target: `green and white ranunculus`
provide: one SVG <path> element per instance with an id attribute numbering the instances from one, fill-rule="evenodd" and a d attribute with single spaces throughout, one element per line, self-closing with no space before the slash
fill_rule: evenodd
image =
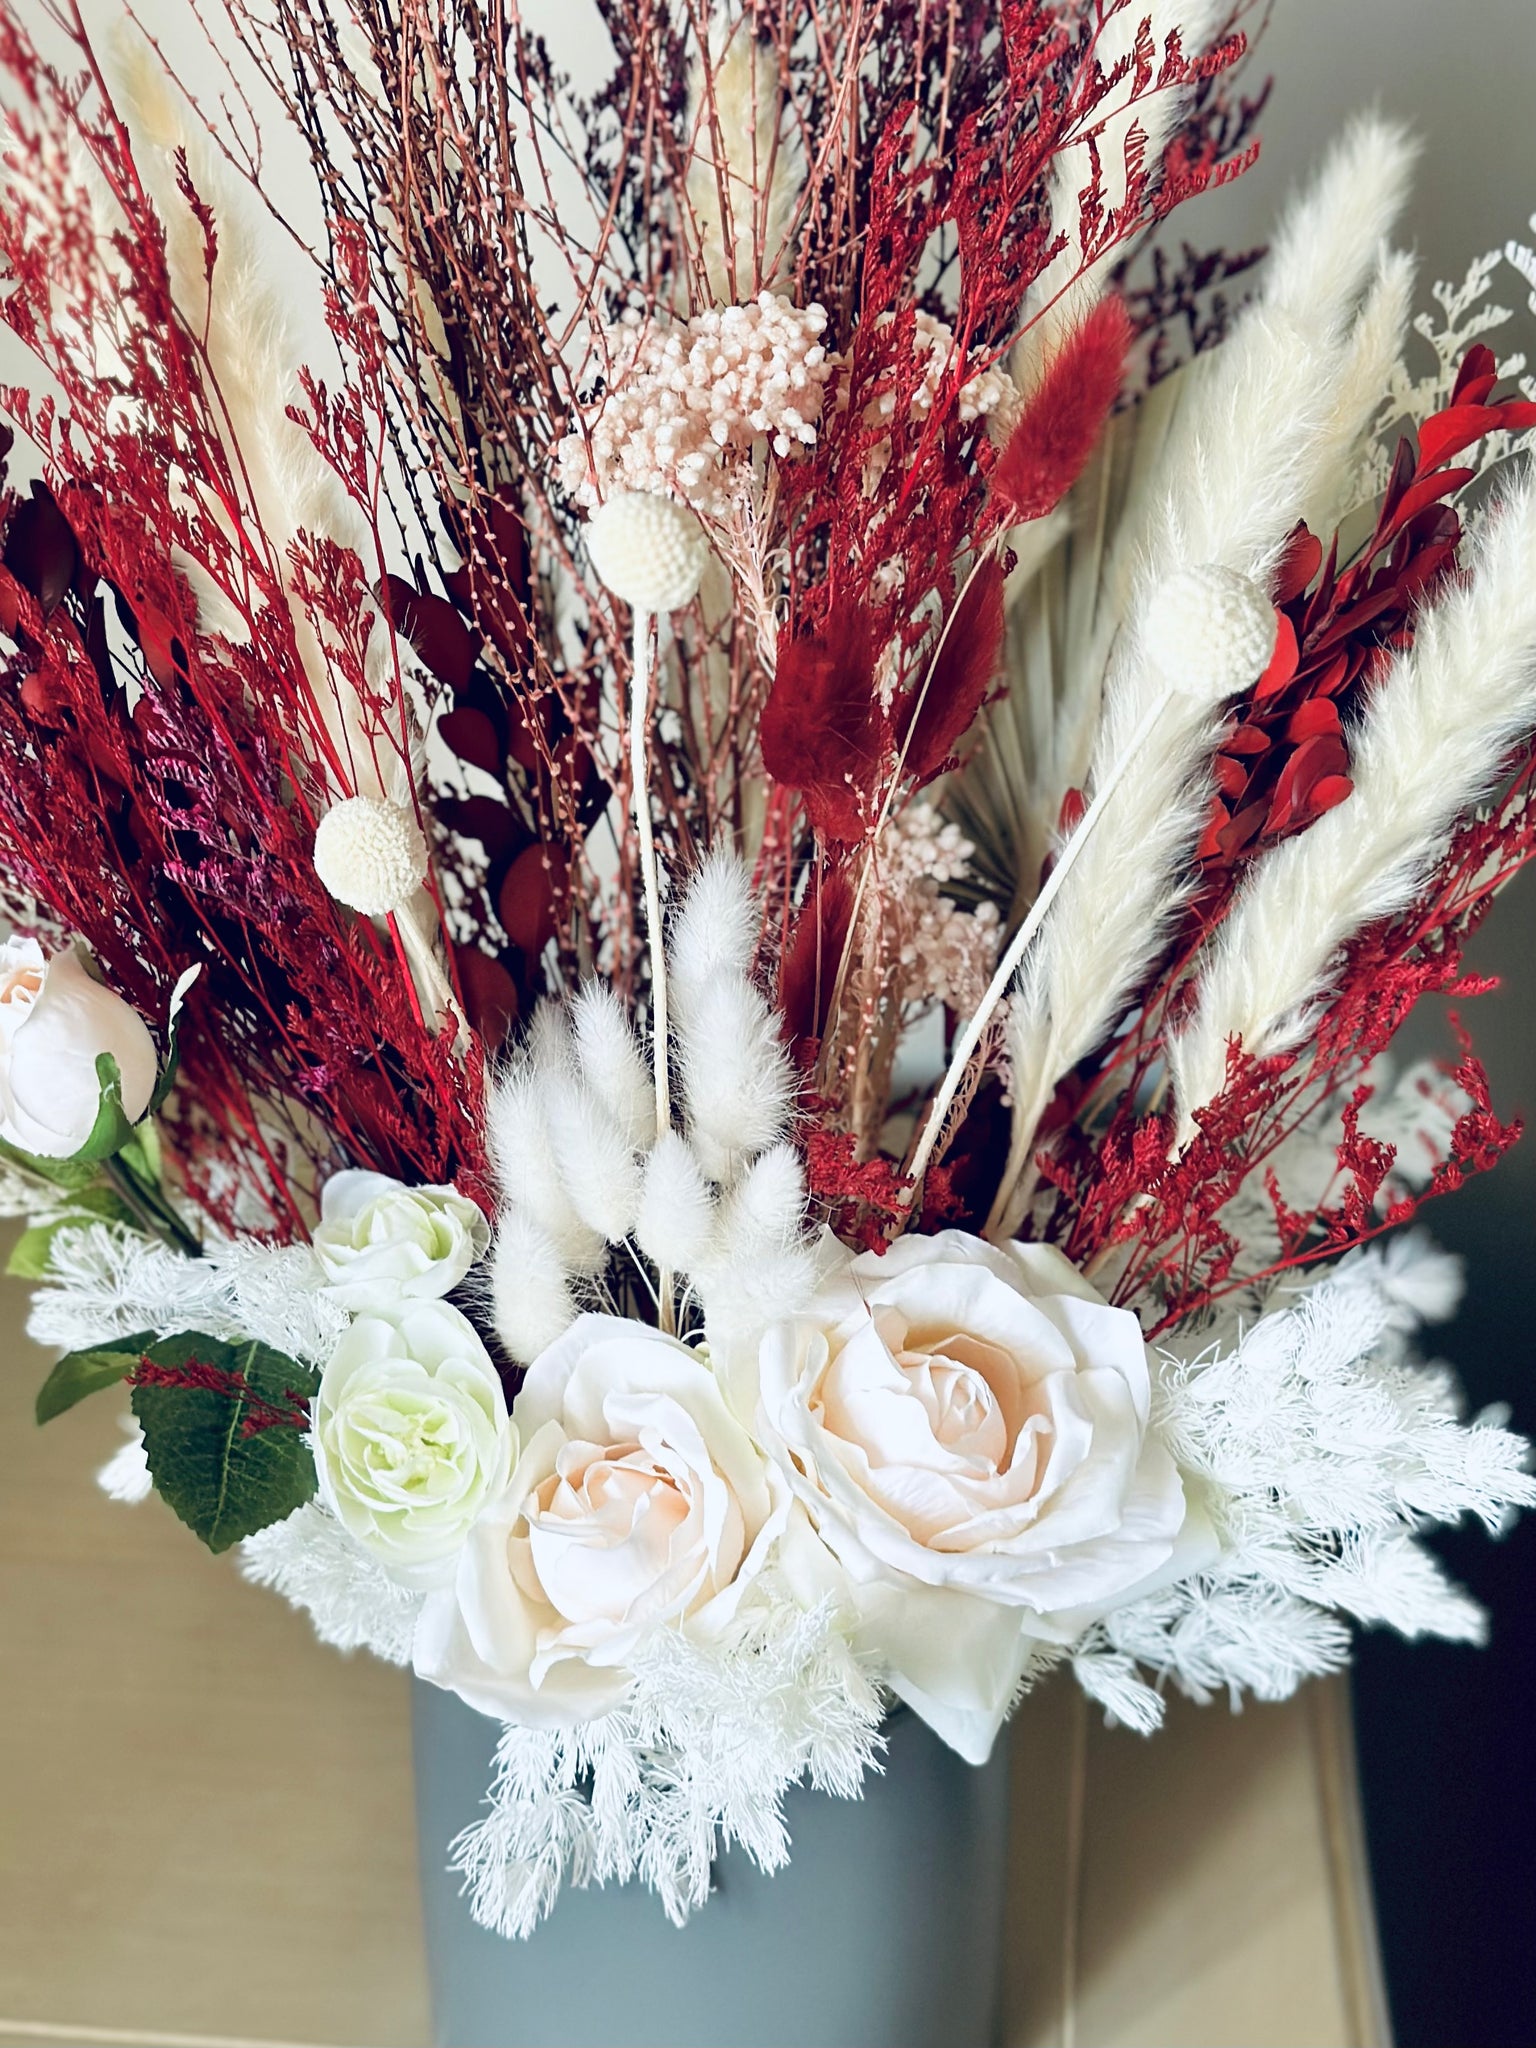
<path id="1" fill-rule="evenodd" d="M 504 1493 L 516 1457 L 517 1437 L 496 1368 L 468 1319 L 446 1302 L 429 1300 L 394 1315 L 361 1315 L 353 1322 L 327 1363 L 313 1409 L 313 1436 L 321 1496 L 352 1536 L 403 1584 L 425 1588 L 451 1579 L 466 1534 L 486 1504 Z"/>
<path id="2" fill-rule="evenodd" d="M 321 1221 L 314 1234 L 314 1248 L 326 1275 L 326 1293 L 356 1313 L 399 1307 L 444 1296 L 461 1281 L 487 1248 L 490 1228 L 480 1208 L 450 1186 L 411 1187 L 379 1173 L 349 1170 L 334 1174 L 321 1191 Z"/>

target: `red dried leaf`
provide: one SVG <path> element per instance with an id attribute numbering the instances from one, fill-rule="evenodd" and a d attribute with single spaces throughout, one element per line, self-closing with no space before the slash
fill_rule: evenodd
<path id="1" fill-rule="evenodd" d="M 804 636 L 781 649 L 776 676 L 761 718 L 760 741 L 764 766 L 773 779 L 801 792 L 813 822 L 825 839 L 849 841 L 862 835 L 886 756 L 886 734 L 876 695 L 875 664 L 878 650 L 874 622 L 865 609 L 852 604 L 835 612 L 821 632 Z"/>
<path id="2" fill-rule="evenodd" d="M 445 744 L 461 759 L 500 779 L 504 771 L 503 751 L 491 720 L 484 712 L 471 708 L 463 708 L 447 713 L 438 722 L 438 731 Z"/>
<path id="3" fill-rule="evenodd" d="M 905 745 L 905 770 L 919 787 L 943 771 L 980 710 L 997 670 L 1004 628 L 1004 570 L 996 556 L 990 554 L 977 566 L 954 612 L 915 705 Z"/>
<path id="4" fill-rule="evenodd" d="M 555 846 L 534 845 L 525 849 L 511 864 L 497 894 L 498 917 L 510 940 L 530 959 L 536 959 L 556 932 L 559 910 L 568 886 L 568 863 L 562 850 Z"/>
<path id="5" fill-rule="evenodd" d="M 852 914 L 853 890 L 842 873 L 823 874 L 814 884 L 797 918 L 781 960 L 778 985 L 778 1006 L 782 1014 L 784 1033 L 792 1059 L 801 1069 L 812 1067 L 830 1009 Z"/>

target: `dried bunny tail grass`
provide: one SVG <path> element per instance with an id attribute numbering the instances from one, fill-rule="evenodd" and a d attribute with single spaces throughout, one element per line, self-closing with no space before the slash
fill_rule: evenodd
<path id="1" fill-rule="evenodd" d="M 1087 140 L 1070 145 L 1052 157 L 1048 179 L 1052 236 L 1064 235 L 1066 244 L 1031 283 L 1019 319 L 1025 330 L 1013 353 L 1010 370 L 1021 390 L 1032 390 L 1064 338 L 1073 331 L 1102 295 L 1110 273 L 1127 253 L 1124 241 L 1084 267 L 1080 198 L 1094 176 L 1093 156 Z M 1134 126 L 1145 136 L 1144 160 L 1157 164 L 1182 114 L 1182 94 L 1170 89 L 1132 99 L 1134 69 L 1094 113 L 1093 122 L 1106 206 L 1112 208 L 1125 201 L 1125 146 Z M 1186 58 L 1204 53 L 1232 11 L 1225 0 L 1141 0 L 1118 11 L 1104 26 L 1095 43 L 1095 59 L 1106 73 L 1129 56 L 1144 21 L 1160 54 L 1170 33 L 1178 31 Z"/>
<path id="2" fill-rule="evenodd" d="M 492 1324 L 500 1341 L 514 1361 L 528 1365 L 569 1326 L 577 1313 L 566 1270 L 555 1242 L 524 1210 L 505 1204 L 498 1217 L 489 1262 Z"/>
<path id="3" fill-rule="evenodd" d="M 742 1175 L 721 1206 L 717 1240 L 725 1258 L 744 1261 L 760 1255 L 786 1251 L 799 1242 L 806 1220 L 807 1187 L 803 1160 L 791 1145 L 779 1144 L 762 1153 Z"/>
<path id="4" fill-rule="evenodd" d="M 640 1169 L 634 1147 L 590 1088 L 558 1076 L 544 1088 L 545 1119 L 550 1142 L 566 1194 L 580 1221 L 610 1244 L 620 1243 L 633 1228 L 640 1197 Z"/>
<path id="5" fill-rule="evenodd" d="M 714 1243 L 717 1207 L 706 1176 L 690 1144 L 677 1132 L 663 1133 L 646 1159 L 634 1233 L 637 1246 L 660 1270 L 694 1273 L 707 1262 Z"/>
<path id="6" fill-rule="evenodd" d="M 571 1199 L 549 1126 L 545 1097 L 551 1080 L 564 1080 L 564 1071 L 557 1067 L 553 1075 L 527 1054 L 514 1067 L 490 1081 L 486 1097 L 486 1146 L 504 1203 L 521 1210 L 554 1244 L 565 1267 L 577 1273 L 593 1273 L 603 1260 L 603 1236 L 582 1219 Z"/>
<path id="7" fill-rule="evenodd" d="M 582 1076 L 630 1148 L 638 1150 L 653 1143 L 656 1137 L 656 1104 L 654 1086 L 623 1006 L 609 987 L 589 982 L 577 995 L 572 1006 L 572 1033 Z"/>
<path id="8" fill-rule="evenodd" d="M 748 299 L 773 280 L 782 262 L 803 175 L 798 148 L 782 129 L 782 95 L 777 52 L 756 38 L 750 19 L 743 18 L 720 39 L 720 52 L 708 67 L 696 56 L 691 76 L 688 131 L 694 140 L 686 187 L 710 289 L 717 303 L 728 304 Z"/>
<path id="9" fill-rule="evenodd" d="M 1475 547 L 1472 573 L 1420 614 L 1413 648 L 1398 656 L 1376 688 L 1351 744 L 1354 790 L 1350 800 L 1262 858 L 1239 893 L 1204 961 L 1196 1016 L 1170 1048 L 1170 1064 L 1186 1139 L 1193 1114 L 1223 1087 L 1228 1042 L 1236 1038 L 1254 1056 L 1296 1044 L 1327 994 L 1330 969 L 1344 943 L 1366 925 L 1405 909 L 1425 883 L 1455 821 L 1493 787 L 1510 743 L 1536 726 L 1536 483 L 1528 466 L 1520 485 L 1485 523 Z"/>
<path id="10" fill-rule="evenodd" d="M 707 855 L 692 877 L 668 932 L 667 959 L 673 993 L 680 1012 L 701 998 L 721 977 L 744 981 L 750 976 L 757 951 L 760 913 L 746 865 L 732 852 L 718 849 Z"/>
<path id="11" fill-rule="evenodd" d="M 761 993 L 747 981 L 723 977 L 704 988 L 690 1003 L 678 1039 L 688 1133 L 709 1178 L 728 1185 L 748 1160 L 781 1140 L 789 1124 L 795 1084 L 776 1016 Z"/>

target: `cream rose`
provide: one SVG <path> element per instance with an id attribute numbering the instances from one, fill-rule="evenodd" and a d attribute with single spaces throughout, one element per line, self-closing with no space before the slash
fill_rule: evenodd
<path id="1" fill-rule="evenodd" d="M 313 1412 L 313 1435 L 321 1495 L 353 1537 L 406 1585 L 427 1586 L 452 1576 L 455 1560 L 477 1515 L 504 1491 L 516 1455 L 517 1439 L 497 1370 L 468 1319 L 444 1301 L 410 1305 L 399 1316 L 360 1315 L 342 1338 L 325 1367 Z"/>
<path id="2" fill-rule="evenodd" d="M 365 1311 L 440 1297 L 457 1285 L 487 1248 L 490 1226 L 478 1206 L 449 1186 L 410 1187 L 379 1173 L 348 1170 L 332 1175 L 321 1193 L 321 1220 L 314 1233 L 314 1249 L 327 1275 L 327 1292 L 347 1309 Z"/>
<path id="3" fill-rule="evenodd" d="M 454 1587 L 430 1595 L 416 1633 L 416 1672 L 489 1714 L 534 1725 L 566 1724 L 595 1716 L 618 1702 L 626 1687 L 630 1660 L 649 1631 L 668 1627 L 707 1637 L 727 1624 L 765 1561 L 790 1512 L 787 1489 L 730 1410 L 709 1364 L 676 1340 L 635 1322 L 591 1313 L 581 1318 L 532 1365 L 514 1406 L 524 1448 L 508 1490 L 478 1521 L 461 1557 Z"/>
<path id="4" fill-rule="evenodd" d="M 12 938 L 0 945 L 0 1137 L 35 1156 L 70 1157 L 85 1144 L 95 1124 L 102 1095 L 95 1060 L 109 1053 L 118 1065 L 124 1114 L 134 1124 L 146 1113 L 154 1090 L 158 1064 L 155 1043 L 139 1015 L 121 998 L 92 978 L 72 948 L 48 958 L 34 939 Z"/>
<path id="5" fill-rule="evenodd" d="M 805 1315 L 771 1328 L 758 1353 L 761 1436 L 848 1578 L 863 1643 L 885 1661 L 893 1688 L 963 1757 L 984 1761 L 1036 1641 L 1071 1642 L 1091 1619 L 1162 1578 L 1195 1567 L 1197 1546 L 1178 1469 L 1148 1428 L 1150 1387 L 1146 1348 L 1135 1316 L 1107 1304 L 1052 1247 L 990 1244 L 953 1230 L 851 1260 Z"/>

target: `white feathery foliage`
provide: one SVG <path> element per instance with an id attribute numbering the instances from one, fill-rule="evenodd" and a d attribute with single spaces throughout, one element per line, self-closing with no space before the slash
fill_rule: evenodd
<path id="1" fill-rule="evenodd" d="M 1318 464 L 1316 477 L 1299 515 L 1314 533 L 1327 534 L 1338 528 L 1363 500 L 1358 482 L 1363 456 L 1380 410 L 1381 393 L 1388 388 L 1404 342 L 1412 307 L 1417 265 L 1410 254 L 1384 249 L 1356 321 L 1343 350 L 1333 390 L 1332 408 L 1317 435 Z"/>
<path id="2" fill-rule="evenodd" d="M 1237 1038 L 1251 1055 L 1264 1055 L 1303 1039 L 1342 946 L 1364 926 L 1409 907 L 1443 849 L 1454 823 L 1492 789 L 1509 744 L 1536 726 L 1536 487 L 1528 467 L 1504 504 L 1484 522 L 1475 542 L 1471 578 L 1452 586 L 1420 614 L 1413 647 L 1397 656 L 1375 689 L 1350 741 L 1354 794 L 1305 833 L 1272 850 L 1256 864 L 1203 960 L 1197 1014 L 1171 1047 L 1170 1064 L 1187 1135 L 1193 1111 L 1212 1100 L 1224 1083 L 1227 1042 Z"/>
<path id="3" fill-rule="evenodd" d="M 596 1235 L 609 1244 L 621 1243 L 633 1228 L 639 1204 L 641 1173 L 635 1148 L 583 1073 L 578 1081 L 555 1076 L 543 1085 L 542 1094 L 551 1145 L 565 1191 L 579 1219 Z"/>
<path id="4" fill-rule="evenodd" d="M 399 1586 L 321 1503 L 312 1501 L 242 1542 L 239 1569 L 250 1582 L 272 1590 L 309 1615 L 319 1640 L 345 1651 L 361 1648 L 396 1666 L 409 1666 L 417 1617 L 425 1595 Z"/>
<path id="5" fill-rule="evenodd" d="M 1123 242 L 1084 267 L 1079 200 L 1092 177 L 1091 152 L 1087 140 L 1069 145 L 1052 159 L 1048 180 L 1051 235 L 1065 235 L 1065 245 L 1030 285 L 1019 322 L 1025 329 L 1009 367 L 1021 389 L 1031 389 L 1067 333 L 1082 321 L 1102 294 L 1110 273 L 1127 252 Z M 1133 126 L 1145 136 L 1145 162 L 1155 167 L 1177 123 L 1184 95 L 1167 89 L 1131 102 L 1132 80 L 1128 75 L 1092 113 L 1107 209 L 1122 204 L 1126 195 L 1125 148 Z M 1178 30 L 1186 58 L 1200 55 L 1210 46 L 1229 10 L 1215 0 L 1139 0 L 1111 17 L 1098 36 L 1094 52 L 1105 73 L 1129 56 L 1142 22 L 1146 20 L 1160 56 L 1170 31 Z"/>
<path id="6" fill-rule="evenodd" d="M 668 1629 L 655 1632 L 623 1706 L 587 1724 L 552 1730 L 508 1726 L 500 1739 L 486 1816 L 465 1830 L 452 1845 L 452 1868 L 462 1872 L 475 1920 L 507 1937 L 527 1937 L 550 1910 L 563 1884 L 579 1886 L 640 1879 L 655 1891 L 669 1919 L 680 1926 L 709 1896 L 712 1863 L 723 1849 L 738 1845 L 766 1872 L 785 1866 L 790 1844 L 783 1813 L 784 1792 L 801 1780 L 838 1797 L 858 1797 L 864 1772 L 877 1767 L 884 1697 L 825 1607 L 806 1612 L 766 1576 L 728 1638 L 702 1645 Z"/>
<path id="7" fill-rule="evenodd" d="M 777 52 L 754 35 L 750 17 L 743 17 L 728 30 L 710 65 L 710 93 L 705 96 L 703 67 L 694 59 L 687 131 L 694 137 L 685 186 L 703 250 L 710 288 L 718 304 L 747 301 L 772 282 L 787 252 L 786 244 L 802 181 L 800 154 L 794 139 L 782 133 L 782 99 Z"/>
<path id="8" fill-rule="evenodd" d="M 504 1204 L 525 1214 L 553 1244 L 563 1264 L 571 1273 L 584 1274 L 594 1271 L 602 1256 L 602 1236 L 581 1218 L 568 1192 L 550 1130 L 547 1090 L 550 1081 L 566 1084 L 571 1071 L 564 1056 L 560 1056 L 551 1075 L 548 1050 L 536 1038 L 510 1070 L 495 1078 L 486 1094 L 486 1144 Z"/>
<path id="9" fill-rule="evenodd" d="M 326 1275 L 307 1246 L 270 1247 L 249 1239 L 214 1241 L 198 1260 L 103 1222 L 61 1229 L 53 1240 L 47 1281 L 33 1296 L 27 1333 L 42 1346 L 73 1350 L 143 1331 L 164 1337 L 193 1329 L 227 1342 L 254 1338 L 306 1364 L 323 1364 L 348 1324 L 348 1315 L 320 1290 Z"/>
<path id="10" fill-rule="evenodd" d="M 1424 1523 L 1474 1515 L 1495 1531 L 1516 1507 L 1536 1504 L 1529 1445 L 1487 1415 L 1465 1420 L 1448 1371 L 1415 1362 L 1409 1344 L 1421 1307 L 1443 1316 L 1453 1306 L 1457 1275 L 1427 1241 L 1412 1233 L 1394 1246 L 1354 1252 L 1304 1290 L 1275 1290 L 1265 1314 L 1194 1356 L 1163 1350 L 1153 1422 L 1216 1531 L 1219 1554 L 1202 1572 L 1105 1617 L 1074 1649 L 1079 1679 L 1120 1721 L 1155 1726 L 1156 1694 L 1138 1678 L 1137 1668 L 1200 1699 L 1220 1691 L 1281 1699 L 1306 1677 L 1338 1667 L 1348 1654 L 1347 1621 L 1388 1624 L 1404 1633 L 1480 1641 L 1484 1622 L 1474 1602 L 1449 1582 L 1416 1538 Z"/>
<path id="11" fill-rule="evenodd" d="M 1372 111 L 1356 117 L 1333 144 L 1318 178 L 1290 202 L 1270 246 L 1264 293 L 1265 303 L 1311 328 L 1321 339 L 1342 337 L 1375 256 L 1390 235 L 1405 206 L 1418 151 L 1407 128 Z"/>
<path id="12" fill-rule="evenodd" d="M 96 1482 L 107 1498 L 124 1505 L 138 1505 L 148 1498 L 153 1489 L 142 1428 L 129 1415 L 118 1418 L 128 1440 L 97 1470 Z"/>

